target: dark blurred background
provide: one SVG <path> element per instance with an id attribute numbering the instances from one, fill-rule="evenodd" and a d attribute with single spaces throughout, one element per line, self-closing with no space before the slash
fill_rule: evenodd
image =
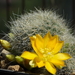
<path id="1" fill-rule="evenodd" d="M 6 24 L 12 19 L 10 18 L 14 18 L 13 14 L 14 15 L 18 15 L 17 16 L 25 13 L 26 12 L 30 11 L 31 10 L 35 10 L 35 8 L 39 8 L 37 9 L 41 8 L 42 10 L 47 9 L 52 9 L 56 11 L 57 11 L 57 13 L 61 15 L 65 20 L 66 18 L 66 21 L 70 23 L 70 27 L 72 27 L 74 31 L 75 25 L 74 27 L 75 21 L 75 0 L 0 0 L 0 37 L 1 37 L 5 34 L 3 33 L 8 33 L 9 30 L 8 29 L 6 26 Z"/>

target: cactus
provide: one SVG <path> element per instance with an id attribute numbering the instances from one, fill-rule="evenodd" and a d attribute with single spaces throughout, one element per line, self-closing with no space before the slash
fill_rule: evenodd
<path id="1" fill-rule="evenodd" d="M 15 52 L 15 55 L 20 55 L 23 51 L 27 50 L 29 51 L 33 51 L 33 49 L 32 49 L 29 37 L 34 35 L 37 34 L 41 34 L 43 36 L 49 31 L 50 33 L 54 35 L 58 35 L 61 39 L 62 40 L 64 41 L 64 45 L 61 51 L 61 52 L 65 52 L 70 54 L 73 58 L 67 61 L 66 62 L 67 68 L 63 69 L 61 69 L 61 71 L 56 75 L 60 75 L 64 69 L 66 74 L 67 71 L 68 74 L 66 75 L 69 75 L 69 71 L 71 73 L 72 70 L 75 69 L 75 64 L 74 64 L 75 62 L 74 57 L 75 59 L 74 55 L 75 57 L 75 47 L 74 49 L 75 43 L 75 38 L 72 34 L 72 30 L 68 28 L 70 27 L 69 26 L 68 24 L 60 15 L 56 14 L 56 12 L 55 11 L 47 10 L 41 11 L 43 10 L 35 10 L 37 11 L 32 11 L 29 13 L 25 13 L 27 14 L 21 15 L 21 16 L 16 19 L 18 20 L 12 21 L 10 24 L 12 25 L 8 28 L 10 28 L 10 33 L 6 34 L 7 38 L 9 38 L 9 40 L 12 46 L 11 52 L 14 54 Z"/>

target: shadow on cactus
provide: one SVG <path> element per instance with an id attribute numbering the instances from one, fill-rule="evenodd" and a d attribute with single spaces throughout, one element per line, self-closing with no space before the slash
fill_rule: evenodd
<path id="1" fill-rule="evenodd" d="M 29 69 L 37 67 L 40 68 L 46 66 L 44 67 L 46 68 L 44 69 L 40 69 L 44 74 L 49 75 L 50 73 L 52 74 L 61 75 L 61 74 L 70 75 L 73 71 L 75 68 L 75 60 L 74 62 L 75 54 L 75 47 L 74 49 L 75 43 L 75 38 L 72 34 L 71 31 L 72 30 L 68 28 L 68 23 L 61 17 L 53 11 L 45 10 L 44 11 L 40 10 L 35 10 L 37 11 L 31 11 L 31 12 L 20 16 L 20 19 L 18 16 L 17 20 L 13 21 L 10 24 L 12 25 L 8 28 L 10 28 L 10 33 L 9 33 L 5 35 L 6 39 L 6 40 L 2 40 L 1 38 L 0 42 L 5 49 L 9 51 L 10 51 L 11 54 L 6 56 L 9 60 L 12 59 L 12 60 L 16 60 L 17 63 L 20 64 L 24 65 L 25 68 L 29 68 Z M 46 74 L 45 72 L 47 72 L 44 70 L 46 69 L 49 73 Z M 56 71 L 57 68 L 63 68 L 61 69 Z M 65 62 L 65 64 L 63 60 L 66 60 Z M 63 42 L 64 40 L 64 44 L 63 46 Z M 25 61 L 27 62 L 25 65 Z M 61 67 L 65 66 L 64 68 Z M 7 39 L 9 41 L 6 41 Z M 60 36 L 60 40 L 59 38 Z M 71 59 L 69 59 L 70 57 Z M 68 58 L 69 60 L 67 60 Z"/>

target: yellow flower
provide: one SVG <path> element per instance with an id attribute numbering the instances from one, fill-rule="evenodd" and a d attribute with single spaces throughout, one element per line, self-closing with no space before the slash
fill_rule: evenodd
<path id="1" fill-rule="evenodd" d="M 57 35 L 53 36 L 48 32 L 44 37 L 42 37 L 38 34 L 35 35 L 37 36 L 34 36 L 30 37 L 31 43 L 33 48 L 36 53 L 31 52 L 27 51 L 24 51 L 21 56 L 22 57 L 31 61 L 30 62 L 29 64 L 34 67 L 36 67 L 36 65 L 40 68 L 44 66 L 45 66 L 45 67 L 50 73 L 55 74 L 56 73 L 56 69 L 55 66 L 59 68 L 60 67 L 66 66 L 65 65 L 65 64 L 63 60 L 66 60 L 72 57 L 68 54 L 66 53 L 59 53 L 59 51 L 60 51 L 62 47 L 64 42 L 59 40 L 59 37 Z"/>

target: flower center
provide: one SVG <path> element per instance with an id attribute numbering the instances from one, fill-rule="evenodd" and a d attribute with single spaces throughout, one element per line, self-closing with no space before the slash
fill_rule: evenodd
<path id="1" fill-rule="evenodd" d="M 43 55 L 43 58 L 41 58 L 45 61 L 51 60 L 49 59 L 53 57 L 53 56 L 52 52 L 49 52 L 53 49 L 49 48 L 43 48 L 45 49 L 41 48 L 40 51 Z"/>

